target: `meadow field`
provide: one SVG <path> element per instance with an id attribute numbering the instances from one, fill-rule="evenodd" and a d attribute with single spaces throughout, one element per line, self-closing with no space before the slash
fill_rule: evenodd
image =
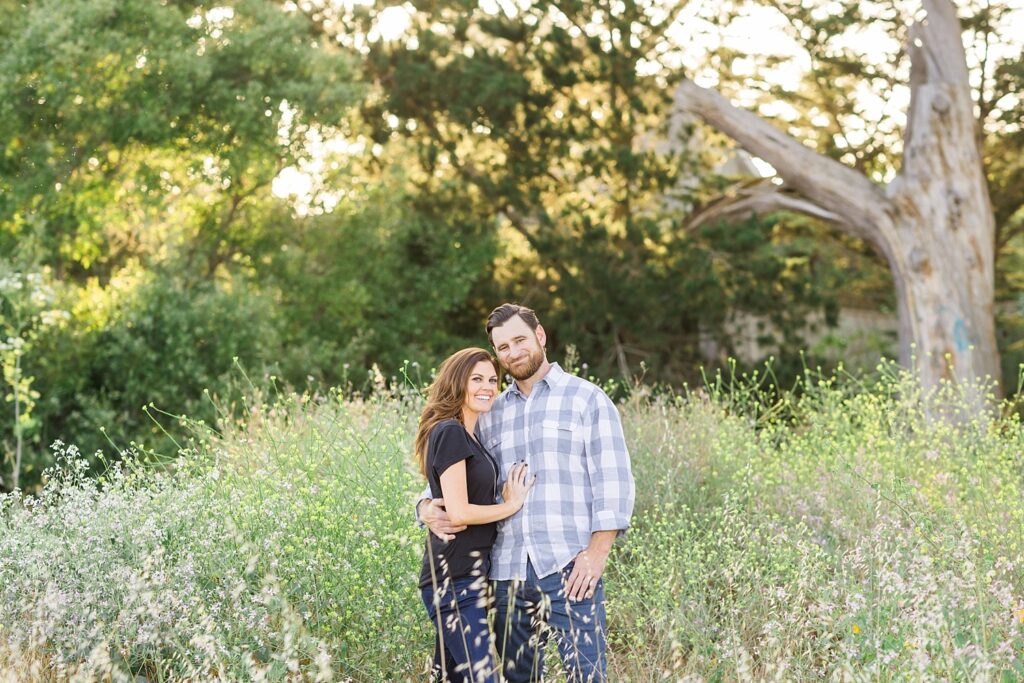
<path id="1" fill-rule="evenodd" d="M 620 405 L 638 486 L 633 529 L 614 548 L 607 573 L 609 658 L 612 681 L 1011 681 L 1024 679 L 1024 431 L 1013 410 L 985 417 L 958 412 L 952 389 L 939 407 L 924 400 L 907 376 L 882 370 L 878 379 L 837 381 L 808 374 L 800 393 L 765 391 L 756 377 L 736 383 L 718 377 L 702 390 L 676 394 L 635 391 Z M 128 453 L 121 464 L 90 466 L 71 444 L 54 444 L 60 460 L 38 497 L 4 496 L 0 526 L 0 681 L 191 681 L 210 680 L 423 681 L 433 638 L 417 594 L 416 579 L 424 534 L 413 522 L 412 501 L 423 484 L 410 463 L 411 437 L 420 404 L 417 393 L 397 391 L 362 398 L 337 392 L 267 396 L 258 394 L 212 429 L 196 424 L 196 437 L 169 466 L 153 467 Z"/>

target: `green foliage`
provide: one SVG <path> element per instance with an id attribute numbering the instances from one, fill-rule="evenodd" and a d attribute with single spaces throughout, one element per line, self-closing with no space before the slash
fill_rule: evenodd
<path id="1" fill-rule="evenodd" d="M 231 519 L 247 539 L 252 539 L 261 554 L 256 573 L 271 572 L 282 578 L 288 596 L 315 637 L 331 643 L 340 676 L 363 680 L 395 678 L 413 673 L 422 645 L 430 639 L 430 625 L 418 617 L 417 573 L 408 569 L 417 567 L 422 553 L 423 534 L 412 525 L 410 492 L 420 484 L 411 464 L 408 437 L 414 426 L 415 402 L 400 398 L 392 401 L 380 395 L 368 401 L 343 401 L 341 395 L 289 397 L 274 407 L 250 403 L 249 419 L 235 423 L 215 442 L 219 489 L 233 492 Z M 386 623 L 391 636 L 381 639 L 379 627 Z"/>
<path id="2" fill-rule="evenodd" d="M 318 644 L 290 606 L 278 581 L 254 570 L 260 550 L 225 522 L 229 516 L 228 500 L 211 494 L 216 479 L 186 471 L 168 476 L 141 469 L 129 458 L 127 470 L 115 465 L 98 478 L 87 476 L 88 465 L 74 446 L 54 443 L 58 463 L 40 497 L 23 499 L 17 494 L 0 499 L 3 555 L 36 559 L 4 577 L 4 604 L 13 607 L 46 585 L 65 591 L 31 630 L 14 632 L 5 628 L 4 669 L 34 681 L 42 666 L 53 680 L 116 678 L 119 672 L 131 671 L 154 680 L 209 678 L 212 674 L 224 680 L 254 680 L 279 677 L 302 661 L 329 671 Z M 58 537 L 49 531 L 59 518 L 62 531 Z"/>
<path id="3" fill-rule="evenodd" d="M 0 3 L 0 249 L 54 289 L 53 313 L 35 309 L 31 333 L 13 332 L 7 311 L 4 336 L 26 341 L 4 357 L 6 377 L 26 411 L 0 419 L 5 455 L 23 440 L 29 486 L 37 485 L 52 439 L 75 439 L 87 454 L 109 446 L 101 427 L 121 446 L 133 441 L 168 455 L 178 448 L 140 409 L 147 404 L 212 420 L 214 410 L 201 392 L 230 395 L 234 355 L 260 381 L 365 385 L 363 369 L 377 363 L 390 376 L 408 361 L 426 369 L 459 346 L 482 344 L 482 319 L 495 304 L 514 298 L 537 308 L 550 331 L 553 356 L 573 346 L 594 373 L 691 383 L 739 349 L 735 319 L 754 315 L 783 385 L 808 365 L 826 365 L 817 347 L 804 354 L 804 323 L 812 314 L 830 325 L 842 305 L 891 307 L 891 285 L 885 266 L 857 241 L 830 237 L 826 227 L 785 214 L 690 232 L 686 218 L 735 182 L 736 156 L 715 134 L 669 114 L 681 56 L 691 72 L 714 69 L 725 93 L 755 92 L 753 105 L 787 103 L 784 125 L 826 153 L 882 179 L 896 170 L 899 122 L 868 110 L 860 93 L 887 90 L 904 66 L 896 48 L 869 60 L 856 51 L 858 32 L 868 25 L 900 42 L 906 17 L 884 4 L 773 3 L 810 57 L 810 72 L 795 91 L 778 88 L 769 72 L 788 60 L 720 47 L 701 58 L 678 33 L 681 19 L 730 21 L 748 4 L 660 6 L 526 3 L 512 14 L 458 1 L 415 6 L 407 32 L 388 42 L 369 33 L 380 6 L 239 0 L 221 3 L 91 0 Z M 978 93 L 995 214 L 1000 227 L 999 312 L 1005 375 L 1016 380 L 1020 349 L 1020 60 L 982 50 L 1007 36 L 1003 5 L 963 5 L 968 46 L 981 77 Z M 313 190 L 282 200 L 284 172 L 308 172 Z M 172 421 L 163 425 L 179 443 L 183 432 Z"/>
<path id="4" fill-rule="evenodd" d="M 626 3 L 609 12 L 597 5 L 533 2 L 511 15 L 453 2 L 418 7 L 404 36 L 372 44 L 363 69 L 380 91 L 360 108 L 375 141 L 417 149 L 423 202 L 430 202 L 439 183 L 458 183 L 481 195 L 479 222 L 496 225 L 503 249 L 493 272 L 499 299 L 518 299 L 542 311 L 556 349 L 574 346 L 600 373 L 634 374 L 643 362 L 647 376 L 670 382 L 697 378 L 700 363 L 721 361 L 701 347 L 710 341 L 726 354 L 730 345 L 729 319 L 744 312 L 762 316 L 783 332 L 774 342 L 793 371 L 802 342 L 800 321 L 819 309 L 834 323 L 838 291 L 853 278 L 843 273 L 850 260 L 858 261 L 857 273 L 887 281 L 884 268 L 866 258 L 863 246 L 825 238 L 825 231 L 800 221 L 773 218 L 689 234 L 685 227 L 690 213 L 732 180 L 718 176 L 723 149 L 700 130 L 672 115 L 671 91 L 681 72 L 656 56 L 674 42 L 668 32 L 675 18 L 641 3 Z"/>
<path id="5" fill-rule="evenodd" d="M 204 389 L 211 387 L 216 394 L 230 390 L 235 357 L 243 367 L 260 373 L 279 348 L 270 300 L 249 288 L 243 280 L 190 283 L 167 272 L 124 272 L 105 287 L 93 282 L 76 295 L 70 318 L 39 337 L 25 363 L 37 379 L 36 386 L 41 396 L 35 409 L 43 426 L 35 433 L 31 475 L 25 483 L 30 487 L 38 481 L 42 468 L 48 464 L 46 445 L 68 434 L 79 434 L 83 452 L 111 451 L 110 438 L 122 449 L 134 441 L 142 448 L 173 457 L 178 447 L 147 414 L 145 406 L 152 405 L 163 411 L 188 414 L 212 422 L 217 414 Z M 164 426 L 180 441 L 184 433 L 173 421 Z"/>
<path id="6" fill-rule="evenodd" d="M 1021 369 L 1024 364 L 1024 288 L 1024 200 L 1024 156 L 1019 152 L 1024 146 L 1024 131 L 1019 124 L 1024 118 L 1024 51 L 1015 59 L 1005 59 L 997 65 L 992 81 L 992 93 L 985 108 L 996 121 L 985 148 L 985 159 L 996 222 L 999 229 L 997 244 L 1000 267 L 997 271 L 997 296 L 1000 302 L 997 318 L 1004 377 L 1008 389 L 1020 388 Z M 1004 13 L 995 10 L 997 15 L 994 20 L 983 13 L 978 16 L 988 24 L 997 23 Z"/>
<path id="7" fill-rule="evenodd" d="M 775 216 L 729 224 L 708 225 L 694 232 L 676 226 L 658 241 L 666 247 L 654 250 L 613 238 L 600 242 L 602 252 L 586 256 L 595 259 L 570 280 L 561 280 L 557 293 L 529 290 L 529 263 L 509 268 L 521 272 L 512 291 L 530 291 L 557 346 L 572 345 L 598 375 L 631 374 L 641 360 L 649 380 L 699 382 L 701 367 L 724 366 L 736 353 L 731 325 L 738 314 L 755 315 L 762 328 L 758 345 L 775 356 L 775 372 L 786 385 L 799 375 L 807 356 L 802 355 L 807 317 L 815 311 L 824 312 L 823 323 L 835 325 L 840 291 L 848 296 L 850 284 L 874 275 L 875 265 L 854 246 L 821 238 L 821 228 L 791 217 Z M 582 259 L 572 242 L 552 251 L 555 259 Z M 875 302 L 888 299 L 883 292 Z M 573 305 L 578 301 L 589 302 L 584 306 Z"/>
<path id="8" fill-rule="evenodd" d="M 184 235 L 222 249 L 231 243 L 229 228 L 243 202 L 268 187 L 278 170 L 303 156 L 306 131 L 337 124 L 354 97 L 348 58 L 329 46 L 318 46 L 304 17 L 265 0 L 243 0 L 210 6 L 130 1 L 92 0 L 77 3 L 35 2 L 13 15 L 0 34 L 0 138 L 5 142 L 0 167 L 0 250 L 18 249 L 62 271 L 107 275 L 136 254 L 160 252 L 148 231 Z M 195 222 L 182 231 L 182 216 Z"/>
<path id="9" fill-rule="evenodd" d="M 980 417 L 950 425 L 927 410 L 911 377 L 885 369 L 877 383 L 861 386 L 807 373 L 801 396 L 744 384 L 724 393 L 717 382 L 689 396 L 636 397 L 621 407 L 638 488 L 633 528 L 613 550 L 606 575 L 610 672 L 614 680 L 750 680 L 963 680 L 1020 678 L 1024 640 L 1024 485 L 1020 464 L 1024 433 L 1018 419 Z M 258 394 L 246 402 L 245 418 L 221 421 L 218 435 L 199 427 L 200 446 L 186 453 L 170 474 L 130 465 L 105 471 L 100 482 L 84 477 L 85 463 L 68 448 L 39 500 L 0 497 L 0 621 L 5 628 L 0 665 L 25 673 L 44 663 L 61 676 L 91 678 L 128 673 L 174 681 L 215 673 L 228 680 L 254 680 L 260 671 L 296 679 L 372 681 L 421 679 L 432 649 L 432 633 L 415 588 L 424 532 L 413 524 L 412 501 L 422 484 L 408 453 L 420 399 L 413 391 L 381 392 L 368 400 L 346 400 L 340 393 L 284 395 L 268 403 Z M 944 406 L 958 405 L 955 391 L 947 387 Z"/>
<path id="10" fill-rule="evenodd" d="M 60 292 L 62 308 L 72 315 L 20 350 L 24 367 L 11 381 L 21 386 L 31 378 L 39 398 L 14 432 L 31 440 L 28 486 L 34 485 L 49 457 L 44 445 L 71 433 L 87 452 L 110 445 L 98 430 L 105 427 L 122 446 L 133 440 L 173 455 L 175 448 L 141 411 L 145 404 L 212 417 L 201 391 L 225 392 L 233 355 L 257 372 L 280 355 L 272 300 L 248 279 L 257 260 L 280 248 L 282 235 L 267 230 L 264 216 L 281 208 L 271 195 L 271 183 L 283 167 L 309 159 L 308 135 L 324 136 L 342 124 L 359 91 L 352 81 L 351 57 L 334 44 L 320 41 L 309 18 L 267 0 L 241 0 L 223 3 L 155 3 L 148 0 L 89 0 L 70 4 L 46 1 L 0 8 L 5 17 L 0 32 L 0 250 L 50 278 Z M 3 420 L 0 437 L 12 438 L 11 422 Z M 18 395 L 29 401 L 34 395 L 24 386 Z"/>
<path id="11" fill-rule="evenodd" d="M 262 285 L 276 295 L 285 352 L 281 358 L 283 376 L 300 385 L 308 375 L 329 385 L 351 380 L 359 387 L 364 380 L 363 370 L 375 363 L 393 373 L 408 359 L 428 367 L 461 346 L 485 344 L 479 308 L 468 303 L 478 296 L 497 248 L 492 230 L 478 222 L 472 199 L 456 186 L 439 187 L 427 203 L 409 189 L 403 174 L 397 172 L 359 194 L 353 193 L 329 214 L 304 218 L 264 269 Z"/>
<path id="12" fill-rule="evenodd" d="M 403 194 L 404 180 L 396 177 L 391 184 L 347 199 L 330 213 L 298 220 L 285 210 L 267 215 L 259 225 L 265 243 L 216 279 L 193 275 L 187 262 L 169 262 L 152 271 L 137 265 L 123 268 L 107 282 L 91 280 L 80 287 L 63 287 L 58 304 L 67 312 L 41 328 L 31 347 L 23 350 L 23 365 L 37 392 L 23 486 L 32 489 L 50 458 L 46 445 L 74 433 L 84 453 L 117 451 L 133 442 L 145 451 L 172 457 L 187 436 L 179 424 L 158 413 L 186 414 L 212 423 L 217 413 L 205 390 L 228 402 L 246 369 L 260 385 L 276 378 L 290 386 L 346 383 L 359 390 L 369 380 L 363 369 L 376 362 L 390 375 L 410 359 L 426 370 L 456 347 L 485 344 L 478 311 L 481 280 L 495 254 L 494 238 L 463 209 L 467 199 L 453 190 L 444 204 L 439 194 L 427 208 L 440 212 L 431 214 Z M 0 426 L 0 435 L 13 439 L 12 420 Z"/>
<path id="13" fill-rule="evenodd" d="M 20 486 L 26 437 L 32 438 L 40 423 L 33 413 L 40 394 L 32 386 L 36 378 L 26 373 L 25 356 L 31 354 L 38 338 L 46 328 L 67 316 L 66 312 L 49 308 L 54 298 L 54 292 L 44 273 L 36 272 L 25 273 L 13 269 L 10 264 L 0 262 L 0 368 L 2 372 L 5 403 L 9 404 L 10 413 L 7 422 L 13 442 L 3 437 L 4 462 L 10 466 L 10 487 L 16 488 Z M 0 434 L 7 434 L 8 428 L 0 429 Z"/>

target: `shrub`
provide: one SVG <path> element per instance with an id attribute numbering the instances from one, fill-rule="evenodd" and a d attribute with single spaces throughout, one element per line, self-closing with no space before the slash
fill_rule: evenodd
<path id="1" fill-rule="evenodd" d="M 809 376 L 804 395 L 700 392 L 685 397 L 635 398 L 621 407 L 639 486 L 633 529 L 614 549 L 607 569 L 609 660 L 613 680 L 1016 680 L 1024 675 L 1024 554 L 1021 540 L 1024 433 L 1017 418 L 977 417 L 953 426 L 926 408 L 906 377 L 884 374 L 875 385 L 841 387 Z M 421 485 L 408 456 L 419 397 L 380 391 L 369 400 L 305 394 L 249 402 L 243 420 L 227 416 L 169 471 L 114 466 L 100 481 L 83 477 L 81 460 L 62 447 L 64 461 L 38 499 L 5 498 L 0 535 L 0 624 L 4 624 L 0 665 L 30 677 L 33 667 L 62 679 L 84 672 L 144 673 L 167 680 L 337 677 L 358 682 L 422 680 L 431 651 L 432 633 L 416 594 L 415 584 L 424 533 L 412 523 L 412 502 Z"/>
<path id="2" fill-rule="evenodd" d="M 258 374 L 272 362 L 279 347 L 268 298 L 248 290 L 242 280 L 217 283 L 192 283 L 170 272 L 135 272 L 122 274 L 103 287 L 94 282 L 79 292 L 67 292 L 65 306 L 72 314 L 59 325 L 48 327 L 36 342 L 35 352 L 26 359 L 40 395 L 36 410 L 40 424 L 35 447 L 36 470 L 26 483 L 31 488 L 50 459 L 44 445 L 72 434 L 83 454 L 112 449 L 104 428 L 120 449 L 136 441 L 142 448 L 173 457 L 186 434 L 173 420 L 166 424 L 170 437 L 145 414 L 144 406 L 151 404 L 162 410 L 212 422 L 217 418 L 216 410 L 204 392 L 228 393 L 236 370 L 234 359 Z"/>

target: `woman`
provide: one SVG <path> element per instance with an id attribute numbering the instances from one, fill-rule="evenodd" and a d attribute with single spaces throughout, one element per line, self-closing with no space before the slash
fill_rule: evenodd
<path id="1" fill-rule="evenodd" d="M 495 360 L 486 350 L 468 347 L 446 358 L 428 392 L 428 400 L 421 416 L 415 443 L 415 455 L 421 471 L 429 482 L 432 498 L 443 498 L 447 513 L 454 525 L 469 525 L 446 543 L 429 532 L 420 580 L 422 598 L 435 628 L 434 680 L 495 683 L 500 682 L 487 621 L 487 598 L 490 549 L 497 535 L 497 521 L 516 513 L 522 507 L 534 479 L 527 480 L 526 464 L 516 465 L 510 471 L 502 491 L 503 503 L 496 503 L 500 465 L 473 435 L 479 414 L 489 411 L 498 392 L 498 368 Z"/>

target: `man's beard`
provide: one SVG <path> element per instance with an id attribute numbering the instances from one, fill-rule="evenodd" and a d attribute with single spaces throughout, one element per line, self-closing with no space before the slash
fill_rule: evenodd
<path id="1" fill-rule="evenodd" d="M 535 374 L 539 369 L 544 359 L 543 351 L 539 350 L 530 352 L 524 364 L 516 366 L 509 365 L 506 369 L 511 376 L 517 380 L 524 380 L 529 378 Z"/>

